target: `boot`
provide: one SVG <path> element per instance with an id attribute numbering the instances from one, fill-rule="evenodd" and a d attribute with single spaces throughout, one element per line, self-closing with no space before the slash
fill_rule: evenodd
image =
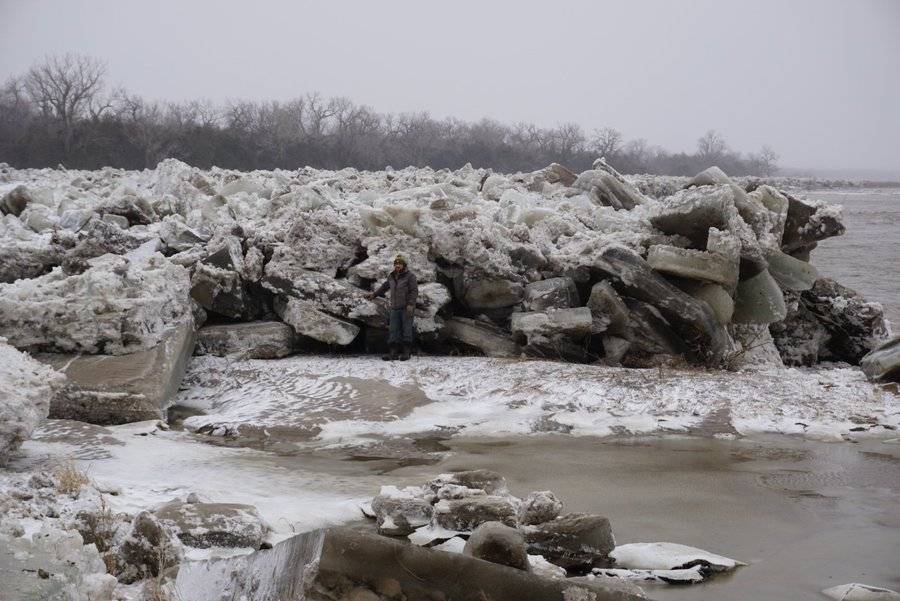
<path id="1" fill-rule="evenodd" d="M 407 344 L 404 344 L 402 353 L 399 357 L 399 360 L 404 361 L 409 360 L 411 355 L 411 345 Z"/>
<path id="2" fill-rule="evenodd" d="M 383 355 L 382 359 L 386 361 L 392 361 L 397 359 L 399 354 L 399 345 L 393 344 L 389 345 L 389 350 L 388 354 Z"/>

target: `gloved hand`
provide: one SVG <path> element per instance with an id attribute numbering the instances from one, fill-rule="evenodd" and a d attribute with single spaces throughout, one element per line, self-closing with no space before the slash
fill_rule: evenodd
<path id="1" fill-rule="evenodd" d="M 414 311 L 415 307 L 414 305 L 407 305 L 406 310 L 407 315 L 411 317 L 414 315 Z"/>

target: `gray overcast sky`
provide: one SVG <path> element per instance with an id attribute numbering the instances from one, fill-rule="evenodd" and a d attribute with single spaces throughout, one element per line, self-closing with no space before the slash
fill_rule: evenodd
<path id="1" fill-rule="evenodd" d="M 108 61 L 110 82 L 154 99 L 286 99 L 314 89 L 326 95 L 344 95 L 382 111 L 428 110 L 434 115 L 476 119 L 486 115 L 507 122 L 526 120 L 547 126 L 573 120 L 588 129 L 611 124 L 630 138 L 640 137 L 671 150 L 693 150 L 697 138 L 707 129 L 718 129 L 733 147 L 747 152 L 768 143 L 782 155 L 782 165 L 834 168 L 877 168 L 900 172 L 900 0 L 812 0 L 572 2 L 559 0 L 500 2 L 457 0 L 452 2 L 402 1 L 331 2 L 248 0 L 0 0 L 0 78 L 19 73 L 47 53 L 73 51 L 90 54 Z"/>

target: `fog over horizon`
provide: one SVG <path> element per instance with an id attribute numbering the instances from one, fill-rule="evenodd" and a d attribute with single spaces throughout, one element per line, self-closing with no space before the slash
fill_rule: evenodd
<path id="1" fill-rule="evenodd" d="M 23 72 L 50 53 L 78 52 L 96 57 L 108 64 L 107 82 L 148 98 L 164 100 L 284 100 L 314 91 L 326 96 L 344 96 L 387 113 L 426 111 L 434 116 L 476 120 L 487 117 L 506 123 L 526 121 L 545 127 L 575 121 L 587 131 L 603 126 L 615 127 L 630 139 L 640 138 L 671 151 L 692 151 L 702 133 L 715 128 L 736 151 L 753 152 L 768 144 L 781 155 L 780 165 L 787 169 L 855 171 L 863 177 L 900 176 L 900 1 L 690 2 L 643 1 L 625 4 L 602 2 L 563 2 L 550 5 L 530 0 L 502 6 L 464 1 L 447 8 L 409 1 L 374 3 L 253 2 L 113 2 L 109 0 L 73 0 L 68 2 L 0 0 L 0 81 Z"/>

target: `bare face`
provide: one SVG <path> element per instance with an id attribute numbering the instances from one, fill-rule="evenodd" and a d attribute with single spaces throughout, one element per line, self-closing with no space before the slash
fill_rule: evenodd
<path id="1" fill-rule="evenodd" d="M 395 273 L 399 273 L 404 269 L 404 265 L 403 264 L 399 262 L 395 262 L 394 265 L 394 271 Z"/>

